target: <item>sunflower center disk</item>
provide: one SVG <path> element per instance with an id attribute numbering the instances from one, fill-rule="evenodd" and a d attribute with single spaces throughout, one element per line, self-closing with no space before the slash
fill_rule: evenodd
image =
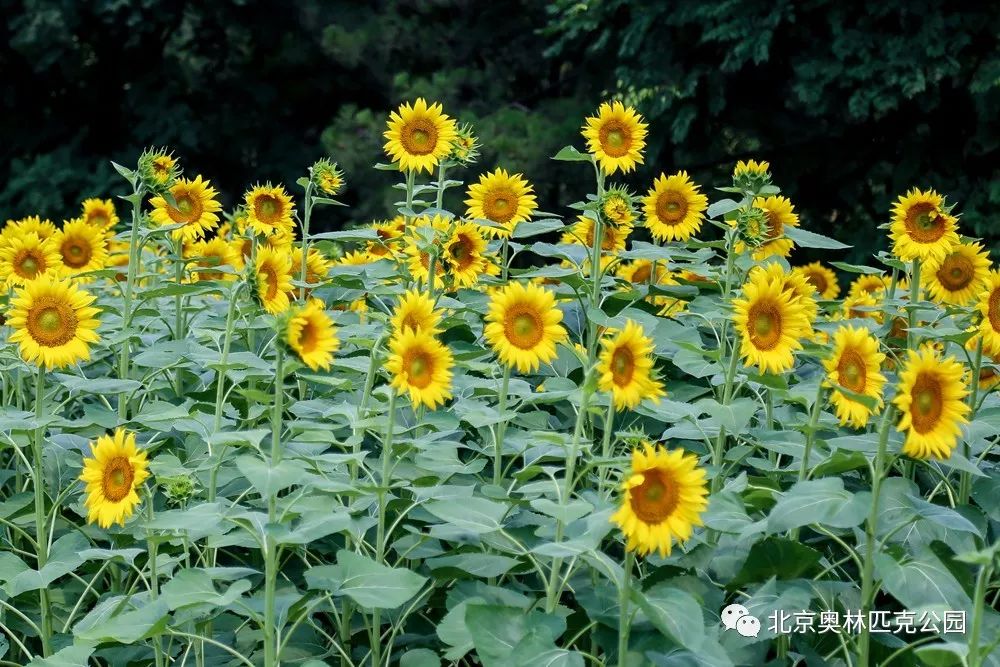
<path id="1" fill-rule="evenodd" d="M 634 358 L 631 351 L 625 348 L 620 348 L 614 352 L 611 363 L 612 374 L 614 383 L 619 386 L 627 386 L 631 381 L 635 372 Z"/>
<path id="2" fill-rule="evenodd" d="M 134 478 L 133 468 L 126 457 L 119 456 L 110 460 L 106 465 L 102 481 L 102 489 L 105 497 L 112 502 L 120 502 L 131 492 Z"/>
<path id="3" fill-rule="evenodd" d="M 963 255 L 953 254 L 948 256 L 942 264 L 941 268 L 937 273 L 938 280 L 950 291 L 957 291 L 965 288 L 973 281 L 974 275 L 974 268 L 970 260 Z"/>
<path id="4" fill-rule="evenodd" d="M 627 129 L 621 125 L 619 121 L 611 121 L 606 124 L 600 133 L 601 143 L 602 148 L 607 155 L 615 158 L 624 156 L 628 153 L 630 141 L 630 135 Z"/>
<path id="5" fill-rule="evenodd" d="M 914 384 L 911 395 L 913 408 L 911 414 L 914 429 L 919 433 L 923 434 L 933 430 L 938 424 L 943 411 L 943 404 L 940 383 L 934 378 L 922 373 L 917 379 Z"/>
<path id="6" fill-rule="evenodd" d="M 996 332 L 1000 332 L 1000 289 L 994 289 L 989 298 L 987 316 L 992 328 Z"/>
<path id="7" fill-rule="evenodd" d="M 311 323 L 308 323 L 303 326 L 299 336 L 299 344 L 305 353 L 311 352 L 315 349 L 318 337 L 314 327 L 313 327 Z"/>
<path id="8" fill-rule="evenodd" d="M 759 349 L 770 350 L 777 346 L 781 336 L 781 315 L 772 304 L 760 303 L 751 308 L 749 315 L 749 326 L 752 343 Z"/>
<path id="9" fill-rule="evenodd" d="M 407 365 L 408 383 L 422 389 L 428 386 L 431 380 L 431 371 L 433 367 L 431 359 L 425 353 L 419 352 L 411 356 Z"/>
<path id="10" fill-rule="evenodd" d="M 492 192 L 486 199 L 484 210 L 486 217 L 494 222 L 504 224 L 510 221 L 514 216 L 516 212 L 516 208 L 513 204 L 516 200 L 516 196 L 506 188 L 501 190 Z"/>
<path id="11" fill-rule="evenodd" d="M 809 283 L 814 286 L 819 294 L 821 295 L 827 290 L 827 284 L 826 280 L 822 275 L 815 273 L 811 273 L 806 276 Z"/>
<path id="12" fill-rule="evenodd" d="M 856 393 L 862 393 L 865 387 L 866 379 L 866 369 L 861 359 L 856 351 L 852 350 L 848 350 L 844 352 L 838 365 L 838 375 L 839 383 L 844 387 Z"/>
<path id="13" fill-rule="evenodd" d="M 643 471 L 644 481 L 631 491 L 631 506 L 636 515 L 643 521 L 650 524 L 658 524 L 668 519 L 677 507 L 679 498 L 677 485 L 662 471 Z"/>
<path id="14" fill-rule="evenodd" d="M 661 195 L 657 203 L 657 214 L 659 219 L 666 224 L 673 225 L 683 220 L 687 212 L 687 203 L 678 193 L 670 191 Z"/>
<path id="15" fill-rule="evenodd" d="M 28 313 L 27 329 L 32 338 L 41 345 L 49 347 L 56 347 L 64 344 L 72 340 L 76 332 L 77 319 L 72 309 L 66 304 L 56 302 L 50 299 L 42 299 Z"/>
<path id="16" fill-rule="evenodd" d="M 410 122 L 406 128 L 401 132 L 401 142 L 405 150 L 409 153 L 415 155 L 426 155 L 432 153 L 437 143 L 437 131 L 430 122 L 425 119 L 418 119 Z"/>
<path id="17" fill-rule="evenodd" d="M 26 277 L 32 278 L 37 275 L 39 268 L 39 263 L 32 255 L 27 255 L 20 261 L 20 273 Z"/>
<path id="18" fill-rule="evenodd" d="M 921 203 L 913 206 L 910 210 L 905 220 L 905 224 L 913 240 L 922 243 L 931 243 L 936 241 L 944 235 L 945 231 L 944 219 L 933 205 L 929 203 Z"/>

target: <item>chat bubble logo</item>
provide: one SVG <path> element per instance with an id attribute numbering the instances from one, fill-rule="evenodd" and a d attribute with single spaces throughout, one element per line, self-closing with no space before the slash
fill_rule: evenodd
<path id="1" fill-rule="evenodd" d="M 761 626 L 760 622 L 757 618 L 747 615 L 738 619 L 736 625 L 737 632 L 744 637 L 751 637 L 756 638 L 760 632 Z"/>
<path id="2" fill-rule="evenodd" d="M 731 630 L 736 628 L 739 619 L 749 615 L 749 610 L 741 604 L 731 604 L 724 608 L 720 615 L 722 623 L 726 630 Z"/>

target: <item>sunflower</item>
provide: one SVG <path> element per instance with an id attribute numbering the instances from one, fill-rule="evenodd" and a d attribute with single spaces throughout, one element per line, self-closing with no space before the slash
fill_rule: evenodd
<path id="1" fill-rule="evenodd" d="M 734 315 L 733 320 L 741 340 L 741 354 L 747 366 L 757 364 L 761 371 L 778 373 L 791 369 L 794 364 L 793 351 L 802 347 L 802 340 L 809 335 L 811 329 L 804 307 L 784 285 L 782 281 L 769 277 L 764 271 L 752 274 L 742 290 L 743 298 L 733 300 Z"/>
<path id="2" fill-rule="evenodd" d="M 0 285 L 23 285 L 43 275 L 57 275 L 61 272 L 62 264 L 59 253 L 51 240 L 42 240 L 33 231 L 10 237 L 9 242 L 0 246 Z"/>
<path id="3" fill-rule="evenodd" d="M 884 319 L 884 314 L 883 309 L 876 294 L 866 293 L 861 293 L 855 296 L 849 296 L 842 301 L 841 306 L 841 317 L 845 319 L 871 319 L 881 323 Z"/>
<path id="4" fill-rule="evenodd" d="M 234 281 L 238 276 L 233 272 L 228 273 L 216 270 L 216 267 L 226 265 L 237 271 L 243 267 L 243 259 L 239 246 L 222 238 L 216 237 L 209 240 L 192 243 L 185 251 L 185 257 L 195 259 L 191 275 L 192 281 Z"/>
<path id="5" fill-rule="evenodd" d="M 399 240 L 403 236 L 405 228 L 405 223 L 401 226 L 395 221 L 372 222 L 371 228 L 375 231 L 377 239 L 366 244 L 365 251 L 368 255 L 375 258 L 392 257 L 398 249 Z"/>
<path id="6" fill-rule="evenodd" d="M 837 298 L 840 292 L 840 288 L 835 273 L 830 269 L 817 261 L 806 265 L 795 268 L 795 272 L 801 275 L 811 284 L 815 287 L 819 298 L 828 300 Z"/>
<path id="7" fill-rule="evenodd" d="M 944 198 L 933 190 L 921 191 L 915 187 L 899 198 L 892 210 L 893 218 L 890 228 L 890 234 L 893 241 L 893 251 L 899 259 L 904 261 L 921 260 L 943 260 L 953 246 L 959 243 L 959 238 L 956 232 L 957 219 L 946 212 Z"/>
<path id="8" fill-rule="evenodd" d="M 699 187 L 690 180 L 686 171 L 680 171 L 670 176 L 661 173 L 644 199 L 645 224 L 656 241 L 687 241 L 699 232 L 708 204 L 707 197 L 699 191 Z"/>
<path id="9" fill-rule="evenodd" d="M 292 262 L 289 254 L 266 247 L 260 247 L 257 251 L 255 266 L 255 271 L 257 294 L 261 304 L 268 313 L 275 314 L 284 312 L 290 307 L 289 296 L 293 289 L 292 282 Z"/>
<path id="10" fill-rule="evenodd" d="M 336 264 L 342 266 L 358 266 L 371 263 L 376 260 L 364 252 L 355 250 L 346 252 L 337 260 Z"/>
<path id="11" fill-rule="evenodd" d="M 984 290 L 979 294 L 977 308 L 982 317 L 978 330 L 983 340 L 983 348 L 989 354 L 1000 357 L 1000 271 L 991 270 L 985 281 Z"/>
<path id="12" fill-rule="evenodd" d="M 310 299 L 303 305 L 295 309 L 288 320 L 285 332 L 285 342 L 312 371 L 317 371 L 321 368 L 328 370 L 339 344 L 334 324 L 326 313 L 322 302 L 318 299 Z"/>
<path id="13" fill-rule="evenodd" d="M 587 143 L 588 149 L 597 159 L 603 172 L 610 175 L 620 170 L 625 173 L 633 170 L 637 164 L 643 163 L 643 157 L 641 152 L 645 145 L 647 126 L 642 117 L 631 107 L 626 107 L 618 100 L 611 104 L 603 103 L 599 108 L 596 116 L 587 118 L 581 132 Z"/>
<path id="14" fill-rule="evenodd" d="M 968 422 L 967 414 L 971 410 L 964 400 L 968 393 L 965 368 L 952 357 L 942 358 L 932 346 L 924 345 L 918 350 L 909 350 L 903 369 L 900 374 L 896 397 L 892 400 L 902 414 L 896 429 L 907 432 L 902 452 L 914 458 L 949 458 L 961 434 L 961 425 Z"/>
<path id="15" fill-rule="evenodd" d="M 613 186 L 606 191 L 599 201 L 599 210 L 605 223 L 617 226 L 632 225 L 635 219 L 635 212 L 633 208 L 633 196 L 627 189 Z"/>
<path id="16" fill-rule="evenodd" d="M 0 246 L 5 245 L 12 238 L 29 233 L 33 233 L 37 235 L 40 240 L 44 241 L 54 236 L 57 231 L 56 226 L 49 220 L 42 220 L 37 216 L 33 216 L 14 221 L 7 221 L 4 227 L 0 232 Z"/>
<path id="17" fill-rule="evenodd" d="M 670 273 L 666 266 L 666 262 L 659 262 L 655 263 L 655 269 L 656 277 L 653 276 L 654 270 L 654 262 L 646 259 L 637 259 L 630 262 L 620 264 L 616 270 L 616 276 L 634 285 L 643 285 L 651 283 L 658 284 Z"/>
<path id="18" fill-rule="evenodd" d="M 178 161 L 171 155 L 164 152 L 159 152 L 151 156 L 149 165 L 152 180 L 161 187 L 166 184 L 179 173 Z"/>
<path id="19" fill-rule="evenodd" d="M 497 226 L 483 226 L 484 233 L 496 238 L 509 238 L 517 224 L 529 219 L 537 205 L 532 185 L 519 174 L 509 174 L 506 170 L 498 168 L 492 172 L 481 175 L 478 183 L 470 185 L 467 191 L 467 217 L 474 219 L 489 220 Z"/>
<path id="20" fill-rule="evenodd" d="M 796 227 L 799 223 L 799 217 L 794 211 L 794 206 L 788 198 L 781 196 L 771 196 L 766 198 L 758 197 L 753 200 L 753 207 L 763 211 L 767 219 L 767 231 L 762 234 L 763 238 L 761 245 L 753 250 L 753 258 L 759 261 L 772 256 L 788 257 L 794 245 L 793 241 L 784 235 L 785 227 Z M 737 252 L 742 252 L 746 248 L 741 242 L 737 242 Z"/>
<path id="21" fill-rule="evenodd" d="M 455 287 L 467 287 L 475 284 L 485 271 L 486 260 L 485 253 L 487 245 L 479 231 L 480 227 L 472 223 L 464 222 L 458 224 L 454 229 L 449 239 L 444 243 L 443 252 L 443 258 L 454 281 Z"/>
<path id="22" fill-rule="evenodd" d="M 306 269 L 305 282 L 312 286 L 318 286 L 326 281 L 332 264 L 317 248 L 310 247 L 306 257 Z M 296 247 L 291 251 L 292 269 L 293 275 L 297 278 L 301 276 L 302 260 L 302 251 L 301 247 Z"/>
<path id="23" fill-rule="evenodd" d="M 423 98 L 418 98 L 412 107 L 409 103 L 402 104 L 397 111 L 391 113 L 384 136 L 387 140 L 383 148 L 392 161 L 398 162 L 400 171 L 424 171 L 431 173 L 440 160 L 448 156 L 457 137 L 456 122 L 443 113 L 441 104 L 437 103 L 428 106 Z"/>
<path id="24" fill-rule="evenodd" d="M 645 555 L 657 550 L 663 558 L 670 554 L 673 541 L 683 542 L 691 538 L 693 527 L 702 525 L 701 515 L 709 505 L 705 471 L 699 467 L 697 458 L 681 449 L 668 451 L 661 446 L 643 442 L 642 448 L 633 449 L 631 470 L 622 482 L 623 500 L 620 509 L 609 519 L 622 530 L 627 540 L 626 549 Z"/>
<path id="25" fill-rule="evenodd" d="M 617 254 L 625 249 L 627 239 L 633 228 L 630 224 L 620 226 L 604 224 L 600 226 L 602 231 L 601 248 L 603 253 Z M 576 223 L 561 237 L 561 243 L 566 244 L 584 245 L 589 248 L 593 247 L 595 230 L 595 221 L 590 217 L 579 215 Z"/>
<path id="26" fill-rule="evenodd" d="M 887 291 L 891 284 L 891 279 L 887 276 L 879 274 L 862 274 L 852 282 L 848 292 L 848 296 L 857 296 L 861 294 L 875 294 L 881 291 Z M 897 292 L 900 292 L 900 285 L 897 281 Z"/>
<path id="27" fill-rule="evenodd" d="M 601 340 L 603 348 L 598 361 L 598 388 L 611 394 L 616 410 L 633 409 L 644 399 L 649 399 L 658 404 L 661 396 L 665 395 L 662 384 L 653 377 L 652 372 L 654 361 L 652 356 L 655 346 L 652 340 L 644 335 L 643 327 L 629 319 L 621 331 L 608 332 L 614 336 Z"/>
<path id="28" fill-rule="evenodd" d="M 255 233 L 267 237 L 283 232 L 289 243 L 294 239 L 293 233 L 294 225 L 293 217 L 294 209 L 294 203 L 282 185 L 273 186 L 269 183 L 263 185 L 258 185 L 244 195 L 244 206 L 247 214 L 246 223 Z"/>
<path id="29" fill-rule="evenodd" d="M 734 181 L 749 178 L 758 178 L 769 177 L 769 163 L 766 161 L 758 161 L 751 159 L 747 161 L 739 160 L 734 168 L 733 177 Z"/>
<path id="30" fill-rule="evenodd" d="M 815 286 L 801 273 L 796 271 L 786 272 L 783 266 L 775 261 L 764 265 L 753 266 L 748 277 L 764 276 L 763 280 L 775 280 L 780 282 L 782 291 L 788 292 L 791 296 L 792 303 L 801 305 L 810 326 L 814 323 L 818 315 L 819 310 L 815 299 L 817 290 Z"/>
<path id="31" fill-rule="evenodd" d="M 426 285 L 429 281 L 431 261 L 431 252 L 422 249 L 414 243 L 407 246 L 404 253 L 404 262 L 409 272 L 411 281 L 420 284 Z M 440 289 L 444 287 L 444 279 L 447 274 L 447 268 L 444 261 L 439 256 L 434 263 L 434 289 Z"/>
<path id="32" fill-rule="evenodd" d="M 400 392 L 407 391 L 414 407 L 425 405 L 432 411 L 452 397 L 451 390 L 453 358 L 450 350 L 425 329 L 414 329 L 408 327 L 394 335 L 390 342 L 390 356 L 384 368 L 392 375 L 391 385 Z"/>
<path id="33" fill-rule="evenodd" d="M 61 257 L 62 271 L 67 276 L 76 276 L 84 273 L 101 269 L 105 267 L 108 259 L 108 252 L 105 234 L 98 228 L 90 225 L 80 219 L 65 222 L 62 228 L 52 237 L 51 241 Z"/>
<path id="34" fill-rule="evenodd" d="M 423 330 L 433 334 L 437 333 L 441 315 L 435 306 L 435 302 L 423 291 L 411 289 L 401 297 L 391 319 L 392 330 L 398 333 L 408 329 Z"/>
<path id="35" fill-rule="evenodd" d="M 567 334 L 561 323 L 562 313 L 556 306 L 553 294 L 547 290 L 532 284 L 512 283 L 500 289 L 492 296 L 484 330 L 485 337 L 504 364 L 516 367 L 522 373 L 535 371 L 541 363 L 547 363 L 556 357 L 556 344 L 566 340 Z"/>
<path id="36" fill-rule="evenodd" d="M 204 237 L 206 232 L 216 228 L 218 224 L 221 205 L 217 200 L 217 191 L 199 175 L 193 180 L 181 178 L 169 189 L 176 206 L 169 204 L 164 196 L 155 196 L 149 201 L 153 208 L 149 216 L 153 222 L 162 226 L 169 225 L 184 225 L 171 231 L 173 238 L 188 242 L 198 240 Z"/>
<path id="37" fill-rule="evenodd" d="M 87 198 L 82 204 L 82 218 L 84 222 L 104 231 L 112 231 L 119 221 L 113 201 L 110 199 L 104 200 L 97 198 Z"/>
<path id="38" fill-rule="evenodd" d="M 94 296 L 79 288 L 69 280 L 59 280 L 49 275 L 43 275 L 21 287 L 17 288 L 7 316 L 7 323 L 14 331 L 9 340 L 19 344 L 20 354 L 25 361 L 49 368 L 63 368 L 90 357 L 89 345 L 100 340 L 96 330 L 99 324 L 96 316 L 99 311 L 91 305 L 95 300 Z"/>
<path id="39" fill-rule="evenodd" d="M 989 253 L 978 243 L 963 243 L 959 242 L 940 260 L 929 260 L 921 276 L 921 281 L 935 302 L 962 306 L 967 305 L 975 299 L 982 290 L 990 271 Z"/>
<path id="40" fill-rule="evenodd" d="M 883 404 L 882 392 L 886 379 L 879 371 L 886 354 L 879 352 L 879 341 L 864 328 L 841 325 L 833 335 L 833 352 L 822 362 L 828 374 L 828 385 L 833 387 L 831 399 L 841 424 L 861 428 L 866 425 L 872 413 L 869 407 L 838 390 L 841 386 L 854 393 L 875 399 L 877 403 L 876 414 Z"/>
<path id="41" fill-rule="evenodd" d="M 105 435 L 90 443 L 92 457 L 83 459 L 83 468 L 79 479 L 85 483 L 86 500 L 84 504 L 88 511 L 88 523 L 96 523 L 105 530 L 115 523 L 124 526 L 127 519 L 131 517 L 140 501 L 137 491 L 149 476 L 146 453 L 136 448 L 135 435 L 120 428 L 111 436 Z"/>
<path id="42" fill-rule="evenodd" d="M 333 197 L 340 193 L 345 186 L 344 175 L 336 163 L 326 158 L 323 158 L 315 163 L 311 169 L 312 181 L 320 193 L 328 197 Z"/>

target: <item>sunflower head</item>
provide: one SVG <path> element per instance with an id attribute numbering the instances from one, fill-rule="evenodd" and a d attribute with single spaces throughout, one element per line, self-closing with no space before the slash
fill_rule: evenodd
<path id="1" fill-rule="evenodd" d="M 257 252 L 253 274 L 251 276 L 257 297 L 264 310 L 272 314 L 282 313 L 288 310 L 290 303 L 289 296 L 293 289 L 292 280 L 292 261 L 290 255 L 286 252 L 265 247 L 260 247 Z"/>
<path id="2" fill-rule="evenodd" d="M 33 233 L 37 235 L 40 240 L 47 240 L 56 234 L 57 230 L 56 226 L 49 220 L 43 220 L 38 216 L 32 216 L 13 221 L 8 221 L 0 231 L 0 246 L 6 245 L 11 239 L 29 233 Z"/>
<path id="3" fill-rule="evenodd" d="M 795 272 L 800 275 L 815 288 L 817 295 L 820 299 L 836 299 L 840 292 L 840 288 L 835 273 L 829 268 L 817 261 L 800 267 L 796 267 Z"/>
<path id="4" fill-rule="evenodd" d="M 705 471 L 699 467 L 696 457 L 679 449 L 668 451 L 659 445 L 643 442 L 642 446 L 633 451 L 631 470 L 624 476 L 622 485 L 623 495 L 620 509 L 609 519 L 621 529 L 626 539 L 626 548 L 641 555 L 657 552 L 663 557 L 669 556 L 674 541 L 681 543 L 691 538 L 695 526 L 702 525 L 701 516 L 708 506 L 708 490 Z"/>
<path id="5" fill-rule="evenodd" d="M 191 276 L 193 281 L 234 281 L 237 277 L 235 271 L 243 268 L 243 259 L 240 249 L 237 245 L 222 238 L 216 237 L 206 241 L 198 241 L 187 246 L 184 252 L 186 258 L 192 259 L 194 266 Z M 221 266 L 228 266 L 230 271 L 221 271 L 217 269 Z"/>
<path id="6" fill-rule="evenodd" d="M 397 162 L 401 171 L 425 171 L 430 174 L 436 165 L 450 154 L 457 137 L 456 122 L 444 113 L 440 103 L 428 105 L 423 98 L 418 98 L 412 106 L 408 103 L 402 104 L 397 111 L 391 113 L 384 136 L 387 140 L 384 146 L 385 151 L 392 161 Z"/>
<path id="7" fill-rule="evenodd" d="M 979 328 L 979 334 L 982 338 L 984 351 L 989 355 L 1000 356 L 1000 271 L 991 270 L 984 282 L 984 287 L 978 296 L 977 303 L 977 309 L 981 317 Z"/>
<path id="8" fill-rule="evenodd" d="M 698 233 L 701 227 L 708 204 L 707 197 L 699 191 L 699 187 L 692 182 L 684 170 L 670 176 L 661 173 L 644 199 L 645 223 L 653 237 L 659 241 L 686 241 Z"/>
<path id="9" fill-rule="evenodd" d="M 487 261 L 486 254 L 487 243 L 480 232 L 481 227 L 473 223 L 463 222 L 456 225 L 448 239 L 444 242 L 443 253 L 443 259 L 456 287 L 468 287 L 474 285 L 485 271 Z"/>
<path id="10" fill-rule="evenodd" d="M 273 186 L 268 183 L 263 185 L 257 185 L 244 195 L 244 208 L 247 215 L 246 222 L 247 226 L 260 236 L 267 237 L 283 234 L 289 238 L 294 232 L 294 203 L 282 185 Z"/>
<path id="11" fill-rule="evenodd" d="M 635 408 L 643 399 L 649 399 L 656 403 L 665 395 L 662 384 L 655 378 L 652 372 L 654 363 L 653 356 L 655 346 L 652 340 L 644 334 L 642 327 L 629 319 L 622 331 L 609 331 L 602 341 L 603 350 L 600 355 L 597 369 L 599 390 L 610 392 L 615 408 L 619 410 Z"/>
<path id="12" fill-rule="evenodd" d="M 921 274 L 921 281 L 933 300 L 940 303 L 962 306 L 970 304 L 981 292 L 989 275 L 990 267 L 989 253 L 978 243 L 966 243 L 958 242 L 941 259 L 930 259 Z"/>
<path id="13" fill-rule="evenodd" d="M 794 242 L 785 235 L 785 228 L 798 226 L 799 219 L 790 200 L 784 196 L 755 197 L 749 211 L 741 212 L 738 221 L 742 242 L 737 242 L 736 250 L 741 253 L 748 245 L 753 249 L 752 257 L 758 261 L 774 256 L 787 257 L 794 246 Z"/>
<path id="14" fill-rule="evenodd" d="M 587 118 L 582 130 L 589 152 L 593 154 L 603 172 L 610 175 L 620 171 L 627 173 L 643 162 L 642 150 L 645 146 L 648 126 L 634 108 L 624 106 L 619 100 L 612 103 L 603 103 L 599 108 L 596 115 Z"/>
<path id="15" fill-rule="evenodd" d="M 513 366 L 523 373 L 536 371 L 541 364 L 550 362 L 557 355 L 556 344 L 566 341 L 567 333 L 561 323 L 563 313 L 556 307 L 554 295 L 549 291 L 534 284 L 523 284 L 514 282 L 507 285 L 494 293 L 491 300 L 483 334 L 504 365 Z"/>
<path id="16" fill-rule="evenodd" d="M 95 297 L 68 280 L 62 281 L 48 275 L 43 275 L 16 290 L 7 318 L 7 323 L 14 331 L 9 340 L 18 344 L 22 358 L 26 361 L 50 369 L 67 367 L 79 361 L 90 359 L 90 345 L 100 340 L 96 330 L 99 324 L 97 319 L 98 309 L 92 307 Z"/>
<path id="17" fill-rule="evenodd" d="M 154 194 L 162 194 L 170 190 L 180 177 L 181 173 L 178 161 L 166 147 L 148 148 L 140 155 L 138 162 L 138 175 L 145 189 Z"/>
<path id="18" fill-rule="evenodd" d="M 62 260 L 53 239 L 43 240 L 34 232 L 25 232 L 9 238 L 6 243 L 0 245 L 0 285 L 17 286 L 24 285 L 43 275 L 60 275 L 62 268 Z"/>
<path id="19" fill-rule="evenodd" d="M 149 200 L 153 208 L 149 218 L 155 223 L 162 226 L 173 225 L 181 225 L 171 231 L 173 238 L 187 242 L 203 239 L 208 231 L 215 229 L 219 223 L 219 212 L 222 208 L 217 199 L 218 192 L 199 175 L 193 180 L 180 178 L 168 190 L 174 202 L 169 203 L 165 196 L 158 195 Z"/>
<path id="20" fill-rule="evenodd" d="M 441 317 L 440 311 L 436 309 L 435 302 L 427 295 L 426 291 L 411 289 L 401 297 L 391 319 L 391 325 L 394 332 L 402 332 L 407 329 L 424 330 L 433 334 L 437 333 Z"/>
<path id="21" fill-rule="evenodd" d="M 479 142 L 470 124 L 464 124 L 456 130 L 456 138 L 453 144 L 451 153 L 447 156 L 449 161 L 462 166 L 468 166 L 474 163 L 479 155 Z"/>
<path id="22" fill-rule="evenodd" d="M 110 199 L 88 198 L 82 202 L 82 214 L 81 218 L 84 222 L 104 231 L 112 231 L 119 221 L 113 201 Z"/>
<path id="23" fill-rule="evenodd" d="M 896 396 L 892 401 L 902 414 L 896 429 L 907 434 L 902 452 L 914 458 L 949 458 L 961 435 L 961 426 L 968 422 L 969 407 L 964 400 L 968 393 L 966 369 L 952 357 L 943 358 L 932 345 L 924 345 L 918 350 L 909 350 L 903 369 L 900 373 Z"/>
<path id="24" fill-rule="evenodd" d="M 83 468 L 80 478 L 85 484 L 85 506 L 88 511 L 88 523 L 95 523 L 106 529 L 116 523 L 124 526 L 127 519 L 131 517 L 140 501 L 138 491 L 149 476 L 146 453 L 136 448 L 135 434 L 119 428 L 111 435 L 105 435 L 90 443 L 92 456 L 83 458 Z"/>
<path id="25" fill-rule="evenodd" d="M 305 282 L 311 286 L 305 290 L 308 295 L 313 286 L 318 286 L 326 282 L 332 263 L 318 250 L 314 247 L 310 247 L 306 256 L 306 263 Z M 296 278 L 300 276 L 302 267 L 302 247 L 296 247 L 291 250 L 292 270 L 293 274 Z"/>
<path id="26" fill-rule="evenodd" d="M 390 356 L 385 367 L 392 377 L 391 384 L 398 392 L 407 392 L 414 407 L 424 405 L 433 410 L 452 397 L 451 389 L 453 358 L 449 349 L 444 345 L 427 329 L 417 329 L 406 327 L 401 331 L 397 330 L 389 344 Z"/>
<path id="27" fill-rule="evenodd" d="M 480 176 L 479 182 L 471 185 L 467 191 L 467 217 L 473 219 L 486 220 L 494 224 L 483 227 L 483 232 L 498 238 L 509 238 L 517 224 L 529 219 L 537 205 L 532 186 L 521 174 L 510 174 L 504 169 L 498 168 L 492 172 Z"/>
<path id="28" fill-rule="evenodd" d="M 599 212 L 606 224 L 618 226 L 627 225 L 632 225 L 635 219 L 634 199 L 631 193 L 624 187 L 611 186 L 598 201 Z"/>
<path id="29" fill-rule="evenodd" d="M 320 193 L 327 197 L 333 197 L 339 194 L 345 187 L 344 175 L 336 163 L 327 158 L 323 158 L 314 163 L 310 170 L 311 178 L 312 182 Z"/>
<path id="30" fill-rule="evenodd" d="M 325 311 L 322 301 L 314 298 L 292 310 L 284 328 L 284 341 L 295 353 L 301 361 L 314 371 L 329 369 L 333 359 L 333 355 L 339 347 L 339 341 L 336 335 L 336 329 L 331 319 Z"/>
<path id="31" fill-rule="evenodd" d="M 950 214 L 951 208 L 942 196 L 933 190 L 922 191 L 918 189 L 912 189 L 904 196 L 900 196 L 892 210 L 893 219 L 890 225 L 890 232 L 893 242 L 893 252 L 901 261 L 926 260 L 942 261 L 954 245 L 959 243 L 957 232 L 957 219 Z"/>
<path id="32" fill-rule="evenodd" d="M 803 305 L 790 290 L 786 290 L 783 281 L 770 276 L 766 271 L 752 272 L 742 291 L 742 297 L 733 301 L 733 320 L 741 342 L 741 353 L 747 365 L 758 365 L 761 372 L 781 373 L 794 367 L 794 350 L 801 349 L 803 340 L 809 335 L 811 328 Z"/>
<path id="33" fill-rule="evenodd" d="M 99 228 L 91 225 L 80 219 L 70 221 L 64 222 L 63 227 L 52 238 L 52 243 L 60 255 L 63 274 L 67 276 L 75 276 L 104 268 L 108 260 L 108 251 L 106 233 Z"/>
<path id="34" fill-rule="evenodd" d="M 833 336 L 833 351 L 822 363 L 827 372 L 828 384 L 833 387 L 832 400 L 841 424 L 861 428 L 865 426 L 873 412 L 877 413 L 883 402 L 882 393 L 886 378 L 878 371 L 886 356 L 879 351 L 879 341 L 866 329 L 849 326 L 840 326 Z M 859 401 L 853 394 L 867 397 L 875 401 L 876 407 L 873 411 L 864 401 Z M 849 394 L 839 389 L 846 389 Z"/>
<path id="35" fill-rule="evenodd" d="M 733 172 L 733 185 L 741 190 L 756 193 L 760 191 L 763 187 L 771 184 L 771 175 L 769 171 L 769 163 L 765 161 L 757 161 L 752 159 L 747 161 L 739 160 L 736 165 Z"/>

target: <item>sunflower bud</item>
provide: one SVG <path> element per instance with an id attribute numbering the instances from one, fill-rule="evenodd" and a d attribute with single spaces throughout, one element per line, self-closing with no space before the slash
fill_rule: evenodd
<path id="1" fill-rule="evenodd" d="M 757 193 L 764 187 L 771 183 L 771 176 L 769 172 L 769 163 L 765 161 L 758 162 L 754 160 L 750 160 L 746 162 L 739 160 L 735 168 L 733 174 L 733 179 L 734 187 L 750 192 Z"/>
<path id="2" fill-rule="evenodd" d="M 738 237 L 751 249 L 759 248 L 768 239 L 770 230 L 770 222 L 766 211 L 755 206 L 739 209 L 736 220 Z"/>
<path id="3" fill-rule="evenodd" d="M 149 148 L 143 151 L 138 161 L 138 174 L 145 189 L 152 193 L 160 195 L 168 191 L 182 174 L 177 159 L 164 147 L 160 148 Z"/>
<path id="4" fill-rule="evenodd" d="M 479 144 L 478 139 L 473 133 L 471 124 L 465 124 L 457 130 L 457 136 L 452 145 L 452 149 L 447 159 L 462 166 L 468 166 L 474 163 L 479 155 Z"/>
<path id="5" fill-rule="evenodd" d="M 337 195 L 345 188 L 345 183 L 342 172 L 336 163 L 327 158 L 319 159 L 310 169 L 311 179 L 319 192 L 328 197 L 332 197 Z"/>
<path id="6" fill-rule="evenodd" d="M 632 195 L 627 189 L 620 187 L 612 187 L 605 192 L 598 202 L 600 213 L 603 220 L 618 227 L 632 224 L 635 218 L 634 199 Z"/>
<path id="7" fill-rule="evenodd" d="M 169 504 L 174 505 L 183 505 L 194 495 L 195 489 L 195 482 L 190 476 L 184 475 L 166 477 L 157 477 L 157 483 L 165 495 Z"/>

